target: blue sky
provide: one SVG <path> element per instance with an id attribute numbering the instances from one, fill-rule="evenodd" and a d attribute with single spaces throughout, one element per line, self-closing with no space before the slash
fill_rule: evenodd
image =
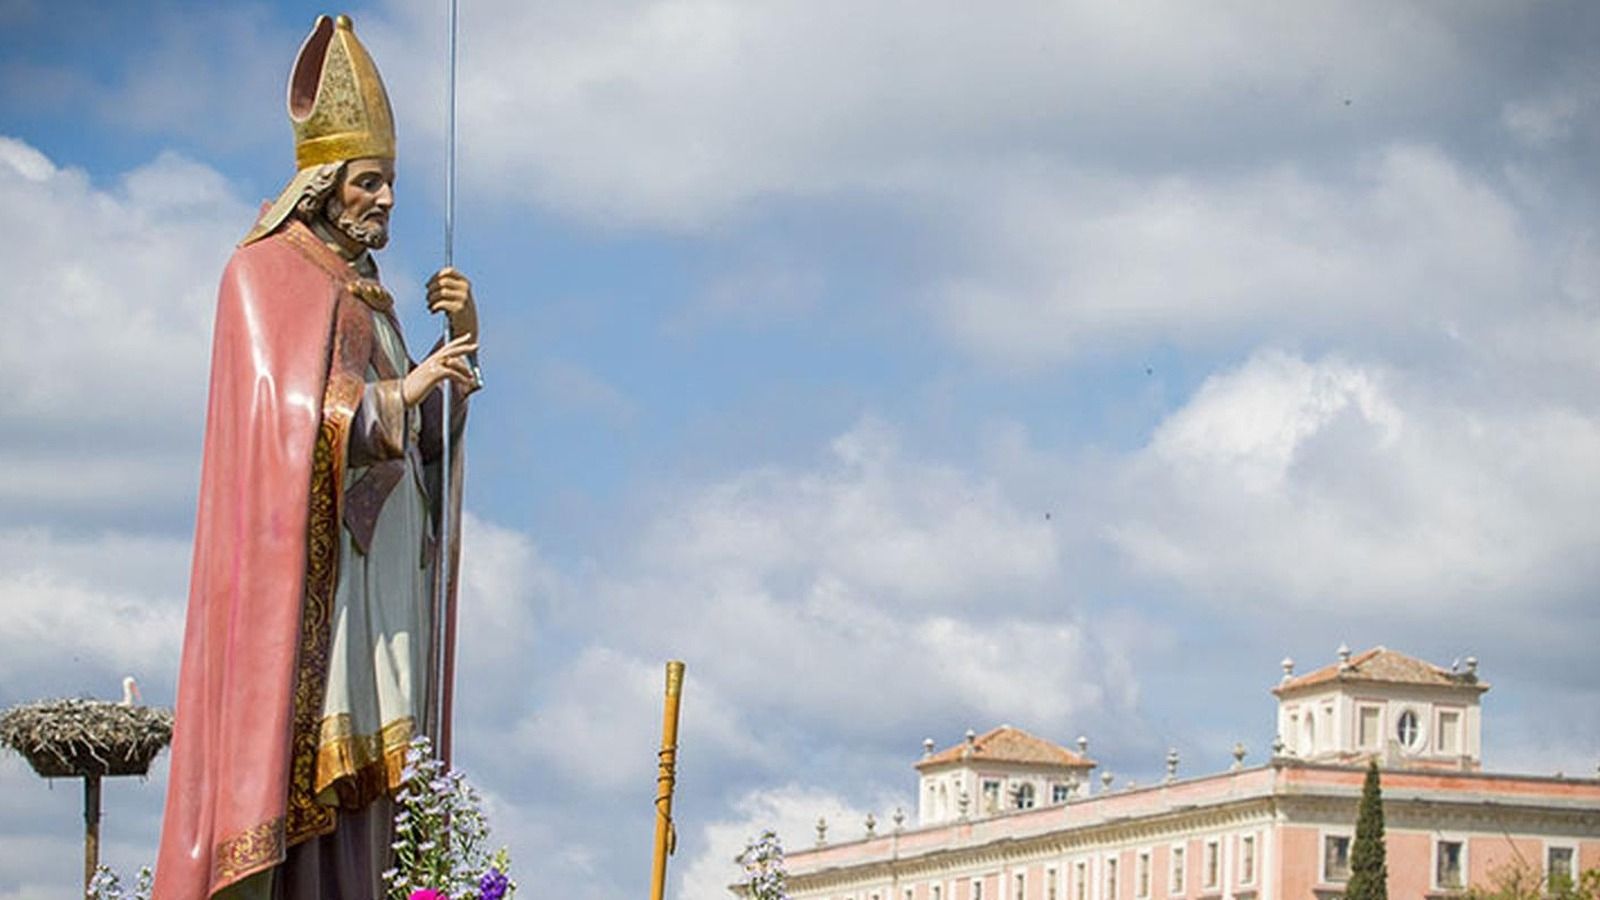
<path id="1" fill-rule="evenodd" d="M 473 402 L 465 559 L 462 763 L 488 791 L 525 883 L 585 899 L 637 896 L 647 875 L 661 662 L 687 659 L 675 896 L 715 897 L 744 838 L 771 823 L 802 845 L 817 814 L 843 824 L 912 804 L 910 764 L 927 735 L 942 745 L 1004 721 L 1065 742 L 1086 733 L 1093 755 L 1121 778 L 1156 778 L 1171 746 L 1191 772 L 1222 768 L 1236 739 L 1258 760 L 1272 740 L 1271 686 L 1285 654 L 1309 667 L 1379 642 L 1441 663 L 1475 653 L 1487 680 L 1485 759 L 1490 768 L 1592 774 L 1600 743 L 1593 661 L 1600 571 L 1600 252 L 1594 161 L 1600 148 L 1600 16 L 1585 4 L 1163 4 L 894 2 L 462 0 L 458 260 L 478 287 L 489 388 Z M 0 307 L 11 324 L 0 343 L 0 571 L 0 705 L 67 693 L 111 696 L 131 671 L 154 703 L 171 702 L 181 632 L 214 286 L 232 244 L 292 170 L 282 85 L 316 5 L 0 1 Z M 347 9 L 385 74 L 400 124 L 399 207 L 383 266 L 416 346 L 432 336 L 418 287 L 442 258 L 443 3 L 400 0 Z M 63 896 L 77 875 L 77 791 L 37 780 L 16 757 L 0 761 L 0 900 Z M 164 768 L 109 791 L 106 856 L 126 870 L 154 857 Z"/>

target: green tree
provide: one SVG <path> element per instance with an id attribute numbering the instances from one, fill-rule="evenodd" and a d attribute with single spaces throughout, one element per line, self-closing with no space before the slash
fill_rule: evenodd
<path id="1" fill-rule="evenodd" d="M 1583 871 L 1576 880 L 1565 874 L 1552 874 L 1547 878 L 1541 870 L 1532 865 L 1519 862 L 1500 867 L 1491 873 L 1487 885 L 1473 885 L 1463 894 L 1463 900 L 1597 900 L 1600 896 L 1600 868 L 1593 868 Z"/>
<path id="2" fill-rule="evenodd" d="M 1351 855 L 1351 875 L 1345 891 L 1345 900 L 1387 900 L 1387 872 L 1380 776 L 1376 760 L 1369 763 L 1359 807 L 1354 842 Z"/>

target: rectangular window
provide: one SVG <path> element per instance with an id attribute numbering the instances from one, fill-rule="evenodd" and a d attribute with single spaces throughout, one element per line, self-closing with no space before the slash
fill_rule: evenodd
<path id="1" fill-rule="evenodd" d="M 1381 707 L 1368 705 L 1359 707 L 1358 714 L 1358 746 L 1363 749 L 1379 749 L 1381 741 Z"/>
<path id="2" fill-rule="evenodd" d="M 1454 755 L 1460 753 L 1460 728 L 1461 712 L 1442 710 L 1438 714 L 1437 745 L 1438 752 L 1442 754 Z"/>
<path id="3" fill-rule="evenodd" d="M 1014 876 L 1014 900 L 1025 900 L 1025 878 L 1023 874 L 1019 873 Z"/>
<path id="4" fill-rule="evenodd" d="M 972 883 L 972 893 L 971 891 L 972 900 L 983 900 L 983 883 L 981 879 L 975 879 Z"/>
<path id="5" fill-rule="evenodd" d="M 1150 897 L 1151 879 L 1151 855 L 1149 851 L 1142 851 L 1137 855 L 1136 866 L 1136 897 L 1145 898 Z"/>
<path id="6" fill-rule="evenodd" d="M 1463 844 L 1459 841 L 1439 841 L 1436 848 L 1435 888 L 1459 888 L 1463 886 L 1462 876 L 1463 872 Z"/>
<path id="7" fill-rule="evenodd" d="M 904 900 L 914 900 L 915 891 L 911 888 L 907 888 L 904 892 Z"/>
<path id="8" fill-rule="evenodd" d="M 1219 886 L 1220 878 L 1220 843 L 1215 840 L 1209 840 L 1204 847 L 1203 872 L 1203 888 L 1215 888 Z"/>
<path id="9" fill-rule="evenodd" d="M 1323 870 L 1323 882 L 1340 882 L 1347 881 L 1350 875 L 1350 837 L 1341 835 L 1326 835 L 1324 839 Z"/>
<path id="10" fill-rule="evenodd" d="M 931 887 L 930 900 L 942 900 L 942 885 L 934 885 Z"/>
<path id="11" fill-rule="evenodd" d="M 1185 847 L 1181 846 L 1171 847 L 1169 893 L 1180 894 L 1185 891 Z"/>
<path id="12" fill-rule="evenodd" d="M 981 789 L 984 807 L 984 812 L 992 814 L 999 811 L 1001 782 L 999 780 L 987 779 L 982 782 Z"/>
<path id="13" fill-rule="evenodd" d="M 1046 900 L 1058 900 L 1058 872 L 1054 869 L 1049 869 L 1046 873 Z"/>
<path id="14" fill-rule="evenodd" d="M 1117 879 L 1118 875 L 1116 859 L 1106 859 L 1105 864 L 1105 900 L 1115 900 L 1118 895 L 1117 891 L 1118 887 Z"/>
<path id="15" fill-rule="evenodd" d="M 1076 862 L 1074 873 L 1075 895 L 1075 900 L 1087 900 L 1088 890 L 1088 882 L 1087 863 L 1083 861 Z"/>
<path id="16" fill-rule="evenodd" d="M 1052 803 L 1059 804 L 1067 802 L 1069 795 L 1069 790 L 1066 784 L 1056 784 L 1052 786 Z"/>
<path id="17" fill-rule="evenodd" d="M 1547 847 L 1546 873 L 1551 891 L 1558 889 L 1572 887 L 1576 876 L 1574 847 Z"/>

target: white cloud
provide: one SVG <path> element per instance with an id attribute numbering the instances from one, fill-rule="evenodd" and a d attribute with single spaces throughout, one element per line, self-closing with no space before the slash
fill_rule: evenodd
<path id="1" fill-rule="evenodd" d="M 1377 364 L 1263 351 L 1237 369 L 1210 377 L 1185 407 L 1163 422 L 1116 487 L 1127 512 L 1109 527 L 1109 537 L 1141 569 L 1225 604 L 1244 607 L 1283 603 L 1299 608 L 1393 615 L 1396 631 L 1408 620 L 1448 610 L 1463 628 L 1554 604 L 1571 604 L 1597 573 L 1586 551 L 1600 540 L 1600 521 L 1591 514 L 1600 497 L 1600 421 L 1590 412 L 1548 401 L 1521 399 L 1503 405 L 1478 397 L 1467 403 L 1410 374 Z"/>
<path id="2" fill-rule="evenodd" d="M 1329 120 L 1346 98 L 1382 95 L 1387 109 L 1414 112 L 1465 66 L 1460 34 L 1495 23 L 1494 11 L 1454 8 L 1449 22 L 1428 7 L 1323 10 L 1247 2 L 1227 10 L 1076 3 L 1015 5 L 1003 16 L 952 0 L 911 3 L 782 2 L 753 5 L 724 0 L 658 0 L 640 5 L 568 1 L 530 5 L 503 1 L 477 5 L 463 14 L 460 93 L 464 176 L 480 190 L 504 191 L 599 222 L 697 229 L 720 224 L 762 198 L 813 198 L 850 190 L 893 193 L 917 170 L 957 176 L 964 161 L 987 154 L 1022 160 L 1042 151 L 1117 160 L 1131 154 L 1154 156 L 1149 146 L 1161 132 L 1181 131 L 1201 145 L 1208 135 L 1260 130 L 1264 115 L 1291 133 L 1335 135 L 1350 125 Z M 382 58 L 425 61 L 392 74 L 403 120 L 436 139 L 441 131 L 442 35 L 434 5 L 400 0 L 390 22 L 374 21 L 367 32 Z"/>
<path id="3" fill-rule="evenodd" d="M 169 153 L 126 173 L 110 188 L 97 187 L 83 171 L 57 167 L 35 149 L 8 138 L 0 147 L 0 203 L 8 212 L 0 223 L 0 270 L 7 272 L 0 311 L 10 325 L 0 333 L 0 378 L 8 387 L 0 399 L 0 416 L 9 426 L 0 446 L 1 490 L 8 501 L 114 505 L 181 497 L 192 488 L 194 455 L 205 399 L 210 325 L 219 271 L 251 214 L 218 172 Z"/>
<path id="4" fill-rule="evenodd" d="M 886 833 L 892 826 L 890 810 L 908 802 L 905 798 L 892 794 L 879 795 L 870 809 L 863 809 L 827 789 L 791 784 L 748 792 L 732 803 L 727 817 L 701 825 L 703 853 L 684 862 L 678 895 L 696 898 L 728 897 L 727 887 L 741 878 L 741 868 L 732 859 L 764 831 L 774 830 L 788 853 L 811 847 L 815 839 L 815 825 L 819 818 L 827 820 L 829 841 L 838 842 L 853 840 L 863 836 L 865 815 L 871 811 L 879 824 L 879 833 Z M 906 814 L 914 819 L 913 809 Z"/>
<path id="5" fill-rule="evenodd" d="M 1507 197 L 1434 148 L 1396 145 L 1356 169 L 1349 184 L 1285 165 L 1228 179 L 1120 177 L 1058 167 L 1038 167 L 1006 177 L 1004 195 L 981 211 L 983 237 L 969 254 L 970 273 L 958 276 L 937 293 L 942 320 L 954 340 L 1008 366 L 1049 363 L 1130 343 L 1164 340 L 1190 345 L 1268 334 L 1308 334 L 1370 341 L 1373 329 L 1442 341 L 1493 314 L 1497 319 L 1533 290 L 1552 294 L 1517 208 Z"/>
<path id="6" fill-rule="evenodd" d="M 185 583 L 190 553 L 188 541 L 115 533 L 83 538 L 66 537 L 35 529 L 0 530 L 0 595 L 7 597 L 7 615 L 0 620 L 0 645 L 9 649 L 0 658 L 0 683 L 43 687 L 46 680 L 58 694 L 86 693 L 111 700 L 120 695 L 120 676 L 133 673 L 144 686 L 147 702 L 170 704 L 183 626 Z"/>

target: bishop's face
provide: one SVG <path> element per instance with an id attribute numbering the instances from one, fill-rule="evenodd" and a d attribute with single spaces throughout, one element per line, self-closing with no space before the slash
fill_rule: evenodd
<path id="1" fill-rule="evenodd" d="M 394 202 L 394 162 L 387 159 L 367 158 L 352 161 L 346 164 L 344 176 L 326 205 L 324 214 L 343 243 L 349 241 L 349 249 L 380 249 L 387 244 L 389 214 Z"/>

